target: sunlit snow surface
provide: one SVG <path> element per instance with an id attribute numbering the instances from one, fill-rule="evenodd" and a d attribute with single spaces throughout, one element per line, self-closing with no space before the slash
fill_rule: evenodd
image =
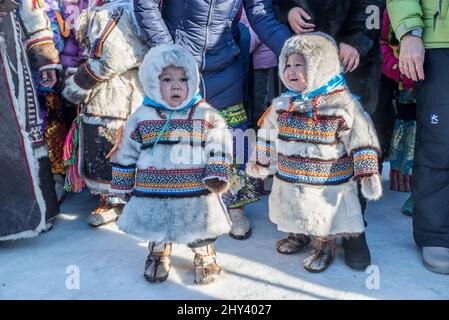
<path id="1" fill-rule="evenodd" d="M 175 245 L 173 249 L 171 273 L 167 281 L 160 284 L 149 284 L 143 277 L 144 264 L 148 251 L 145 243 L 125 235 L 113 224 L 96 229 L 87 225 L 84 220 L 96 204 L 96 199 L 86 191 L 81 194 L 71 194 L 66 197 L 53 229 L 35 238 L 0 243 L 0 299 L 449 299 L 449 277 L 429 272 L 422 266 L 420 252 L 414 243 L 412 235 L 412 219 L 401 214 L 400 208 L 409 195 L 388 191 L 386 178 L 389 169 L 387 164 L 384 171 L 384 196 L 380 201 L 369 204 L 366 216 L 368 222 L 367 237 L 371 250 L 373 266 L 367 272 L 353 271 L 344 264 L 342 248 L 338 248 L 336 262 L 322 274 L 311 274 L 303 269 L 302 262 L 310 248 L 301 254 L 291 255 L 280 255 L 275 249 L 275 242 L 285 236 L 268 220 L 267 197 L 247 207 L 247 214 L 253 225 L 253 236 L 245 241 L 238 241 L 226 236 L 220 237 L 216 244 L 219 262 L 225 271 L 219 282 L 206 286 L 193 285 L 193 253 L 185 245 Z"/>

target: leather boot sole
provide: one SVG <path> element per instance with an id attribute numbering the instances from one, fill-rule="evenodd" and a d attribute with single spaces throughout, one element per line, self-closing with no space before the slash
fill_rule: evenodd
<path id="1" fill-rule="evenodd" d="M 251 236 L 252 232 L 252 228 L 251 228 L 243 235 L 235 235 L 231 233 L 229 233 L 230 237 L 237 240 L 243 240 L 247 239 Z"/>

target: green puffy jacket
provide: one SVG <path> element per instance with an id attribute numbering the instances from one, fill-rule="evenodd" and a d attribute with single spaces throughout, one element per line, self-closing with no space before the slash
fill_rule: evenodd
<path id="1" fill-rule="evenodd" d="M 391 22 L 397 37 L 400 39 L 403 35 L 412 30 L 419 27 L 423 28 L 423 43 L 426 48 L 449 48 L 449 0 L 387 0 L 387 7 Z"/>

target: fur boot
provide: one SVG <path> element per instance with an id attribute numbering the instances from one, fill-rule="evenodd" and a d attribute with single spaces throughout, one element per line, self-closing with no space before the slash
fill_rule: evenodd
<path id="1" fill-rule="evenodd" d="M 169 272 L 171 268 L 171 264 L 170 255 L 172 251 L 172 243 L 150 242 L 149 245 L 150 254 L 148 255 L 145 266 L 144 276 L 147 281 L 152 282 L 163 282 L 168 278 Z"/>
<path id="2" fill-rule="evenodd" d="M 335 258 L 336 240 L 335 238 L 329 239 L 331 238 L 319 237 L 314 237 L 313 241 L 314 243 L 314 249 L 309 257 L 306 258 L 303 262 L 304 268 L 308 271 L 313 273 L 317 273 L 325 271 L 333 262 Z"/>
<path id="3" fill-rule="evenodd" d="M 195 278 L 194 283 L 203 285 L 211 283 L 217 280 L 222 270 L 221 266 L 218 265 L 216 261 L 216 255 L 213 242 L 210 244 L 202 247 L 192 248 L 192 250 L 195 254 L 194 260 L 195 274 Z"/>
<path id="4" fill-rule="evenodd" d="M 242 208 L 237 208 L 235 209 L 230 209 L 229 212 L 232 223 L 232 228 L 230 234 L 231 237 L 238 240 L 243 240 L 248 238 L 251 236 L 252 230 L 250 224 L 248 220 L 245 216 L 244 209 Z"/>
<path id="5" fill-rule="evenodd" d="M 302 234 L 290 233 L 287 238 L 277 241 L 276 245 L 277 249 L 278 252 L 284 254 L 292 254 L 300 252 L 300 251 L 310 243 L 311 239 L 307 236 Z"/>
<path id="6" fill-rule="evenodd" d="M 108 199 L 108 195 L 100 195 L 99 203 L 96 209 L 87 217 L 86 222 L 90 225 L 94 227 L 98 227 L 116 221 L 120 215 L 124 206 L 123 204 L 112 204 Z"/>

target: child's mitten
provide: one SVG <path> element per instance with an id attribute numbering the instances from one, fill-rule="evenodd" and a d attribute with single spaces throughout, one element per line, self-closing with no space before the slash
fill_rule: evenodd
<path id="1" fill-rule="evenodd" d="M 228 182 L 220 180 L 217 178 L 214 178 L 210 179 L 204 180 L 204 182 L 206 186 L 210 191 L 214 193 L 219 194 L 226 192 L 229 187 L 229 186 Z"/>
<path id="2" fill-rule="evenodd" d="M 76 84 L 74 80 L 74 76 L 72 75 L 65 81 L 64 88 L 62 92 L 62 95 L 65 99 L 74 104 L 79 104 L 85 101 L 89 95 L 91 90 L 86 90 L 80 87 Z"/>
<path id="3" fill-rule="evenodd" d="M 376 174 L 373 174 L 373 175 L 366 177 L 361 178 L 360 182 L 361 184 L 361 190 L 362 194 L 366 199 L 371 200 L 378 200 L 382 195 L 382 187 L 380 175 Z"/>
<path id="4" fill-rule="evenodd" d="M 250 176 L 254 178 L 258 178 L 263 179 L 267 178 L 269 175 L 273 174 L 270 169 L 256 164 L 257 163 L 248 163 L 246 167 L 246 173 Z"/>

